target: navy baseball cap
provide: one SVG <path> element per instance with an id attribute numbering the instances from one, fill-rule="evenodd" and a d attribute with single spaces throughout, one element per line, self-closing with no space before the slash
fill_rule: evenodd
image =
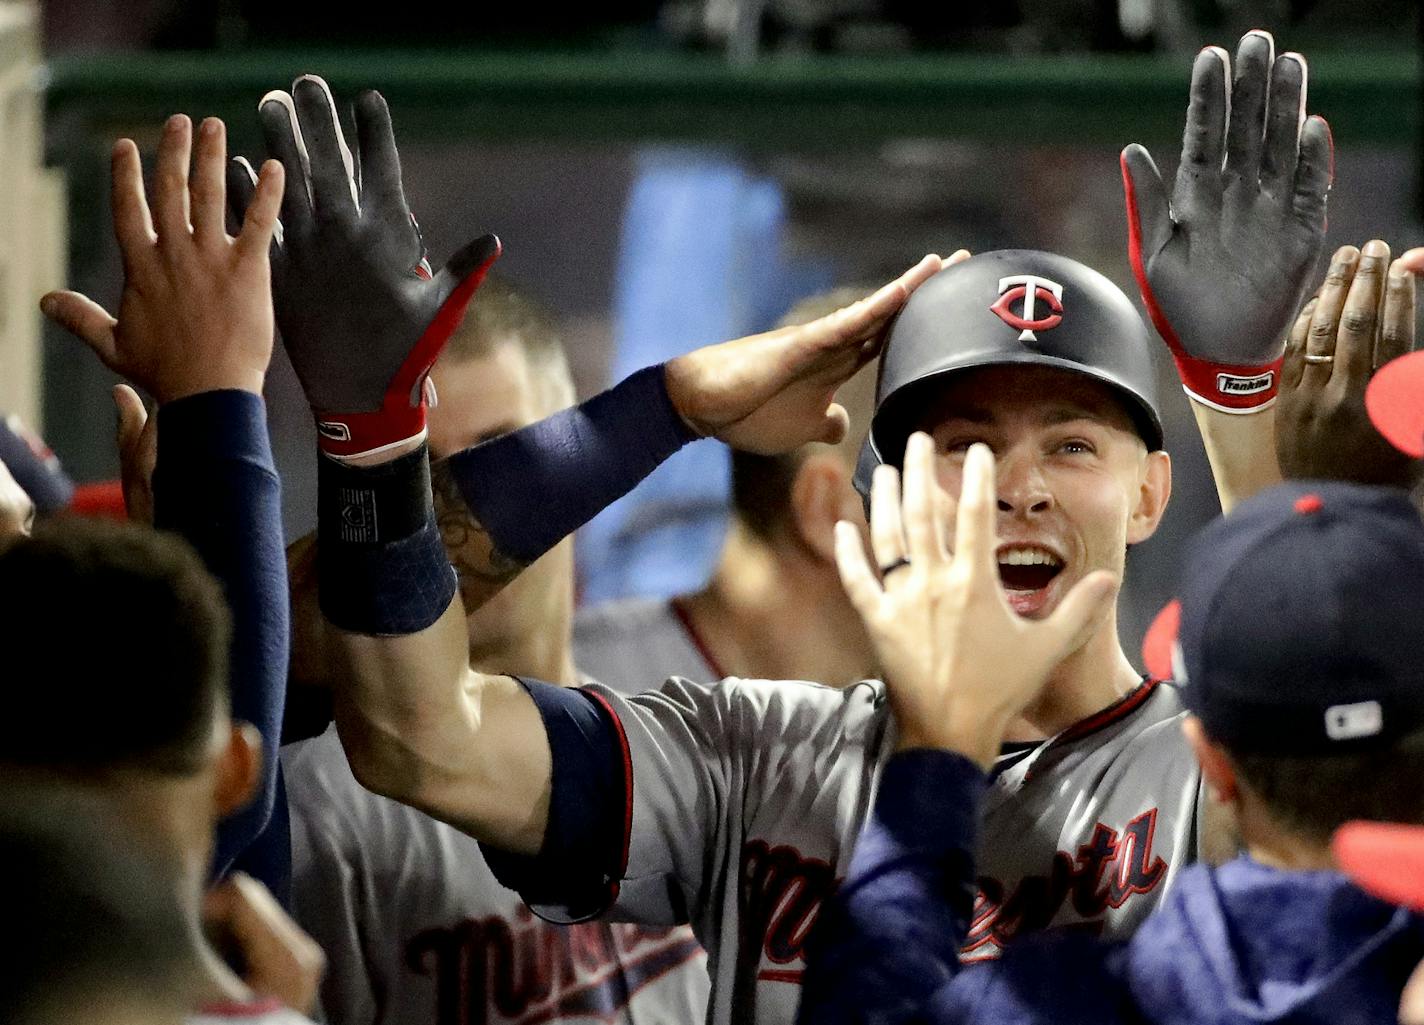
<path id="1" fill-rule="evenodd" d="M 1336 482 L 1310 481 L 1283 484 L 1242 503 L 1232 514 L 1209 525 L 1194 542 L 1181 592 L 1181 619 L 1174 661 L 1186 704 L 1212 738 L 1236 753 L 1313 756 L 1381 749 L 1424 726 L 1424 521 L 1402 491 Z"/>

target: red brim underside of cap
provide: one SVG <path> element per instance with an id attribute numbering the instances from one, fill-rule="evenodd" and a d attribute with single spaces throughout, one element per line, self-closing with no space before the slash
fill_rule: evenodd
<path id="1" fill-rule="evenodd" d="M 83 516 L 123 520 L 128 519 L 121 484 L 118 480 L 80 485 L 76 487 L 69 509 L 71 513 Z"/>
<path id="2" fill-rule="evenodd" d="M 1424 911 L 1424 827 L 1376 822 L 1349 822 L 1336 831 L 1332 848 L 1340 868 L 1364 889 L 1386 901 Z"/>
<path id="3" fill-rule="evenodd" d="M 1178 633 L 1180 618 L 1180 602 L 1174 599 L 1157 614 L 1144 636 L 1142 650 L 1142 655 L 1145 669 L 1152 678 L 1163 680 L 1171 679 L 1173 675 L 1172 652 Z"/>
<path id="4" fill-rule="evenodd" d="M 1412 458 L 1424 458 L 1424 351 L 1402 356 L 1385 365 L 1371 379 L 1365 394 L 1366 407 L 1373 424 L 1390 443 Z"/>

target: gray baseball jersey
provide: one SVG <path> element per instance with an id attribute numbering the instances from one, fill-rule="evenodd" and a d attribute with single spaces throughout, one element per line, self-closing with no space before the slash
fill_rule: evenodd
<path id="1" fill-rule="evenodd" d="M 720 679 L 726 674 L 718 670 L 672 599 L 633 598 L 601 603 L 579 609 L 574 621 L 574 662 L 594 679 L 612 681 L 627 694 L 654 688 L 672 676 L 706 683 Z M 630 676 L 636 670 L 640 677 Z"/>
<path id="2" fill-rule="evenodd" d="M 842 875 L 870 807 L 880 768 L 893 749 L 893 726 L 883 685 L 871 681 L 840 690 L 805 683 L 734 680 L 703 686 L 674 678 L 654 692 L 629 698 L 595 685 L 589 688 L 614 710 L 633 779 L 626 868 L 611 917 L 647 923 L 690 921 L 709 954 L 712 991 L 708 1020 L 721 1025 L 792 1023 L 799 994 L 804 944 L 823 901 Z M 1149 681 L 1100 713 L 1003 762 L 985 809 L 980 851 L 981 891 L 965 953 L 970 958 L 992 958 L 1016 932 L 1054 925 L 1120 936 L 1136 927 L 1195 853 L 1198 845 L 1199 772 L 1180 731 L 1181 705 L 1175 687 Z"/>
<path id="3" fill-rule="evenodd" d="M 709 986 L 704 955 L 688 927 L 669 929 L 600 922 L 560 928 L 533 917 L 517 896 L 493 879 L 475 840 L 411 808 L 367 792 L 355 780 L 333 727 L 321 736 L 282 749 L 283 766 L 291 812 L 295 917 L 328 954 L 328 969 L 320 991 L 325 1019 L 339 1025 L 484 1025 L 488 1023 L 625 1023 L 659 1025 L 702 1020 Z"/>

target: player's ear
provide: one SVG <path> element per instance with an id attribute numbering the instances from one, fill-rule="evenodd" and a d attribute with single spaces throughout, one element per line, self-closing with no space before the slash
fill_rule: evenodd
<path id="1" fill-rule="evenodd" d="M 1135 544 L 1147 540 L 1155 533 L 1166 510 L 1171 493 L 1172 479 L 1170 456 L 1164 451 L 1146 452 L 1139 476 L 1137 500 L 1129 519 L 1127 537 L 1128 544 Z"/>
<path id="2" fill-rule="evenodd" d="M 854 489 L 849 471 L 832 452 L 818 453 L 803 459 L 792 483 L 790 499 L 791 526 L 798 541 L 819 560 L 833 567 L 835 563 L 835 524 L 840 519 L 855 521 L 863 516 L 860 499 Z"/>
<path id="3" fill-rule="evenodd" d="M 1203 776 L 1214 799 L 1222 804 L 1236 804 L 1238 791 L 1235 769 L 1226 751 L 1210 739 L 1205 732 L 1199 719 L 1192 715 L 1187 715 L 1182 721 L 1182 730 L 1201 768 Z"/>
<path id="4" fill-rule="evenodd" d="M 263 758 L 260 734 L 254 726 L 245 722 L 234 721 L 230 725 L 226 744 L 218 753 L 214 782 L 214 803 L 220 817 L 225 818 L 245 808 L 253 799 L 259 782 Z"/>

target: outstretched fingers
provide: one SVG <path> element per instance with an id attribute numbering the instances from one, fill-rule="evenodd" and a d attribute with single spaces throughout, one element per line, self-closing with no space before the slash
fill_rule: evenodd
<path id="1" fill-rule="evenodd" d="M 173 246 L 190 238 L 189 179 L 192 144 L 192 123 L 186 115 L 175 114 L 166 122 L 160 141 L 155 162 L 153 211 L 160 245 Z"/>
<path id="2" fill-rule="evenodd" d="M 1292 208 L 1297 218 L 1310 227 L 1324 231 L 1328 196 L 1333 182 L 1333 141 L 1328 124 L 1324 118 L 1314 115 L 1307 119 L 1301 130 L 1299 156 L 1291 199 Z"/>
<path id="3" fill-rule="evenodd" d="M 206 118 L 200 123 L 194 150 L 194 163 L 191 187 L 191 213 L 194 239 L 200 244 L 211 247 L 225 241 L 226 193 L 226 131 L 224 123 L 219 118 Z"/>
<path id="4" fill-rule="evenodd" d="M 403 190 L 401 166 L 388 106 L 380 93 L 370 89 L 358 96 L 354 106 L 360 173 L 359 189 L 363 210 L 393 221 L 408 220 L 409 214 Z"/>
<path id="5" fill-rule="evenodd" d="M 996 554 L 996 507 L 995 462 L 991 450 L 985 445 L 977 443 L 970 446 L 963 463 L 961 489 L 956 518 L 954 560 L 956 567 L 962 566 L 974 577 L 992 581 L 995 588 L 999 587 Z"/>
<path id="6" fill-rule="evenodd" d="M 354 177 L 354 160 L 344 136 L 334 98 L 327 83 L 317 75 L 303 75 L 294 82 L 292 92 L 302 135 L 308 153 L 313 205 L 316 214 L 321 218 L 350 219 L 358 214 L 358 202 Z"/>
<path id="7" fill-rule="evenodd" d="M 1416 285 L 1414 275 L 1400 258 L 1391 264 L 1388 273 L 1379 331 L 1373 358 L 1373 369 L 1377 369 L 1414 350 L 1415 332 Z"/>
<path id="8" fill-rule="evenodd" d="M 111 209 L 115 234 L 123 261 L 126 275 L 132 276 L 140 261 L 150 256 L 156 239 L 155 230 L 145 195 L 141 162 L 136 145 L 132 140 L 125 138 L 117 141 L 112 151 L 111 164 Z"/>
<path id="9" fill-rule="evenodd" d="M 40 303 L 41 311 L 49 319 L 85 342 L 107 366 L 115 367 L 118 359 L 115 331 L 117 320 L 95 301 L 79 293 L 71 291 L 56 291 L 45 294 Z"/>
<path id="10" fill-rule="evenodd" d="M 1272 70 L 1260 173 L 1260 183 L 1263 190 L 1287 203 L 1291 201 L 1297 170 L 1301 130 L 1304 119 L 1307 90 L 1307 65 L 1304 57 L 1298 53 L 1290 52 L 1277 57 Z"/>
<path id="11" fill-rule="evenodd" d="M 902 565 L 907 555 L 906 543 L 902 525 L 900 481 L 898 471 L 888 464 L 876 467 L 872 480 L 870 507 L 870 524 L 871 546 L 878 567 L 884 572 Z"/>
<path id="12" fill-rule="evenodd" d="M 838 521 L 835 527 L 835 552 L 837 567 L 842 586 L 853 606 L 862 619 L 868 622 L 877 614 L 884 591 L 867 558 L 860 531 L 850 521 Z"/>
<path id="13" fill-rule="evenodd" d="M 1271 71 L 1275 58 L 1273 37 L 1266 31 L 1254 30 L 1245 34 L 1238 44 L 1235 60 L 1235 76 L 1231 93 L 1225 164 L 1226 172 L 1252 184 L 1258 182 L 1264 137 L 1266 108 Z"/>
<path id="14" fill-rule="evenodd" d="M 1215 207 L 1219 203 L 1221 173 L 1229 103 L 1227 90 L 1228 56 L 1221 48 L 1213 46 L 1201 50 L 1194 63 L 1181 155 L 1176 178 L 1175 202 L 1188 217 L 1199 209 Z"/>
<path id="15" fill-rule="evenodd" d="M 276 160 L 269 160 L 264 163 L 246 209 L 241 231 L 236 242 L 239 252 L 245 256 L 267 256 L 277 227 L 278 215 L 283 203 L 285 172 L 283 165 Z"/>
<path id="16" fill-rule="evenodd" d="M 908 439 L 904 459 L 904 493 L 902 511 L 907 555 L 912 565 L 929 570 L 946 561 L 947 553 L 935 493 L 936 489 L 933 441 L 926 433 L 916 431 Z"/>
<path id="17" fill-rule="evenodd" d="M 309 183 L 309 159 L 296 115 L 295 103 L 290 94 L 279 89 L 265 95 L 259 103 L 259 118 L 268 155 L 283 164 L 287 183 L 280 212 L 284 233 L 298 237 L 306 236 L 314 226 Z"/>
<path id="18" fill-rule="evenodd" d="M 1132 259 L 1150 258 L 1166 247 L 1171 238 L 1175 227 L 1167 190 L 1153 159 L 1144 147 L 1134 143 L 1123 149 L 1120 158 L 1128 223 L 1130 255 Z"/>

